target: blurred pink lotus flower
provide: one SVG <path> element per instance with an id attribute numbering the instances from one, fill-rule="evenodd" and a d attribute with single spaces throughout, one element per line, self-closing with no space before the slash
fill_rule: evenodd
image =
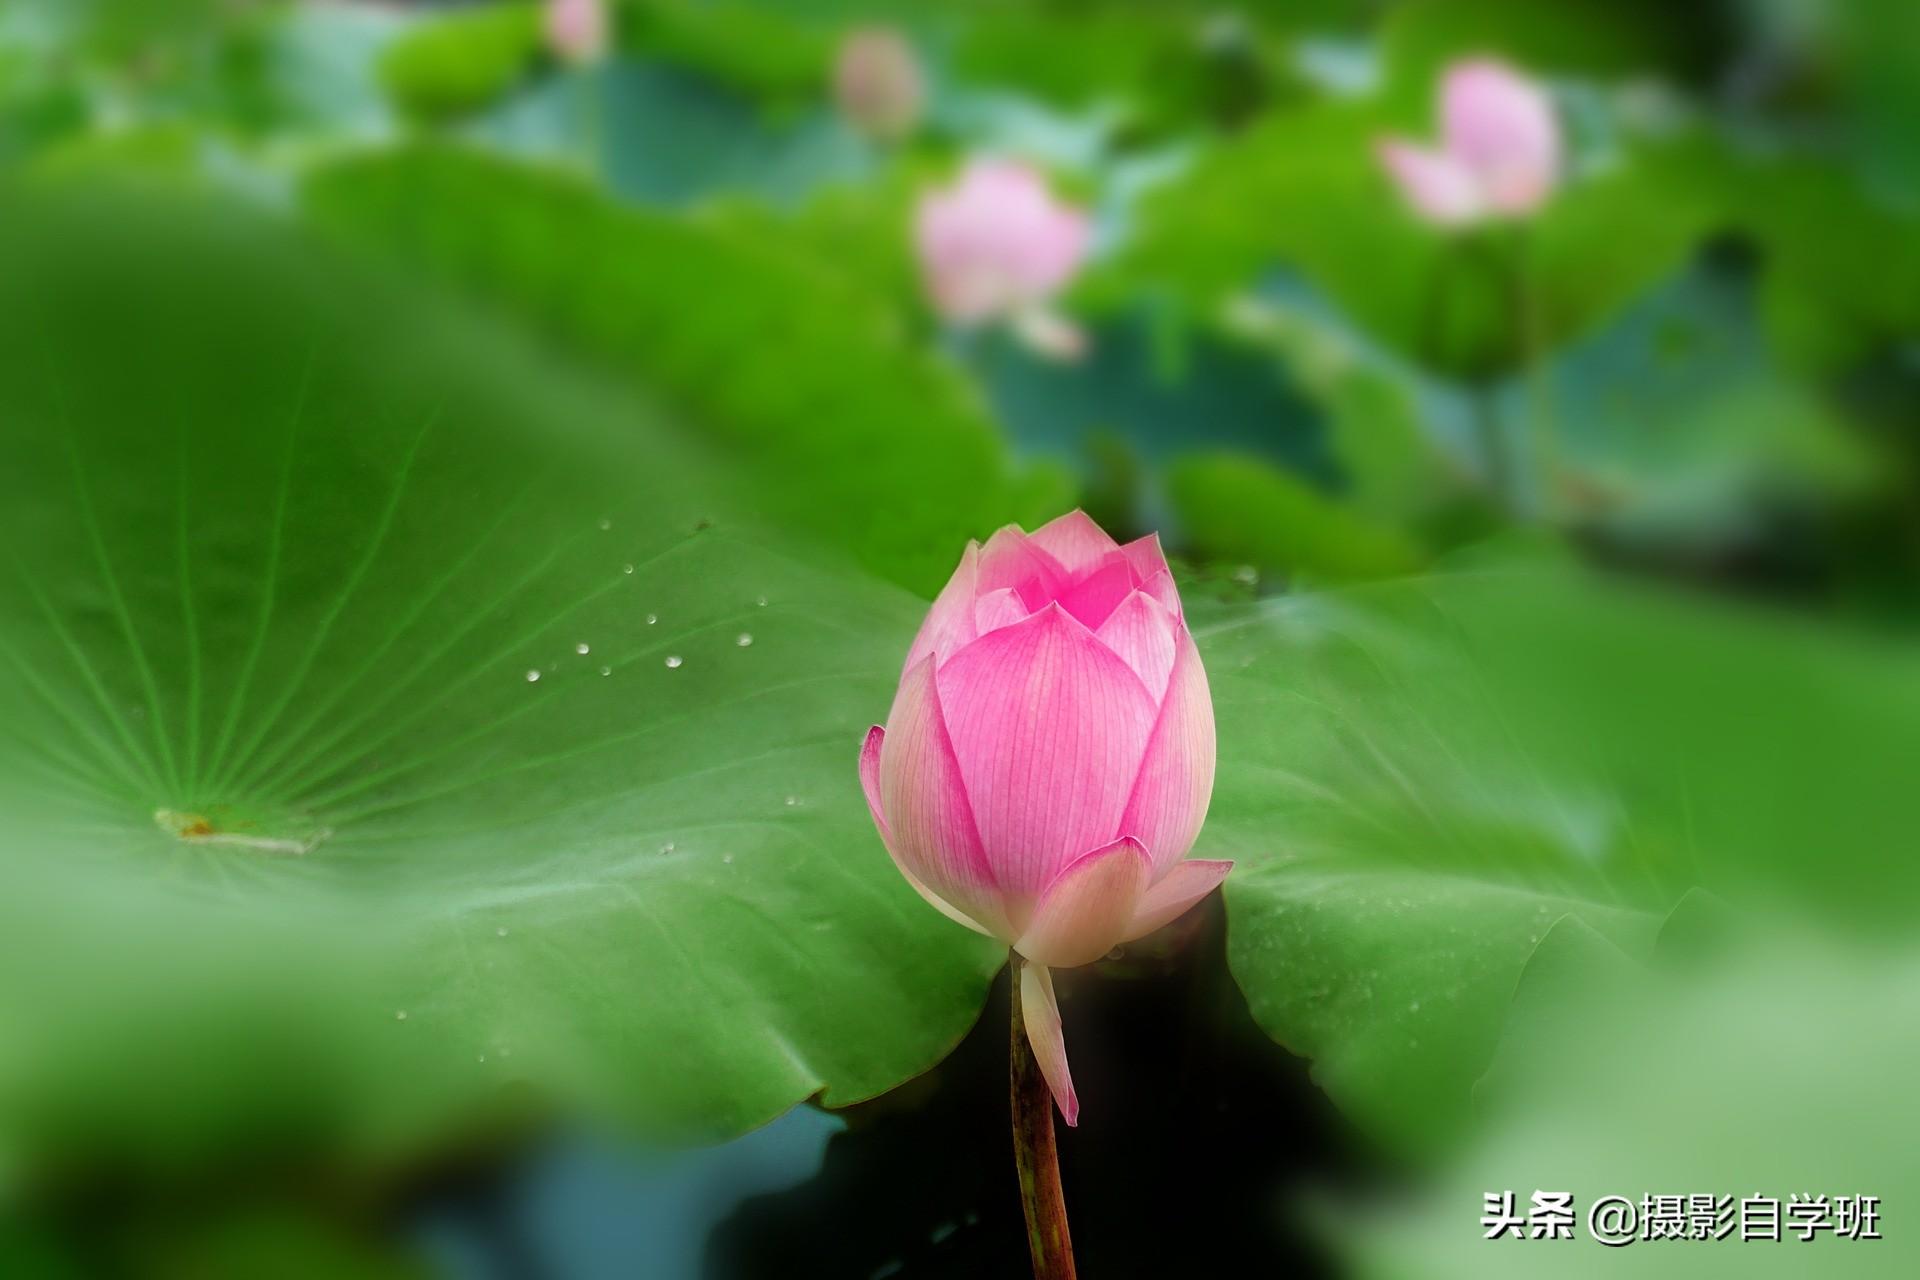
<path id="1" fill-rule="evenodd" d="M 1119 546 L 1085 514 L 1075 510 L 1028 535 L 1013 525 L 968 548 L 911 645 L 887 725 L 871 729 L 860 756 L 861 778 L 876 827 L 902 875 L 930 904 L 958 923 L 1008 943 L 1017 952 L 1027 1034 L 1059 1108 L 1069 1126 L 1079 1115 L 1049 970 L 1089 963 L 1181 915 L 1226 878 L 1231 862 L 1185 859 L 1206 815 L 1215 772 L 1215 724 L 1207 679 L 1156 536 Z"/>
<path id="2" fill-rule="evenodd" d="M 1558 179 L 1561 148 L 1560 128 L 1548 96 L 1537 83 L 1503 63 L 1483 57 L 1454 62 L 1445 73 L 1440 95 L 1441 137 L 1438 149 L 1392 137 L 1377 144 L 1381 161 L 1415 211 L 1436 226 L 1458 227 L 1501 216 L 1526 216 L 1540 208 Z"/>
<path id="3" fill-rule="evenodd" d="M 1041 174 L 1021 162 L 980 157 L 969 162 L 954 185 L 924 194 L 917 207 L 914 231 L 915 244 L 929 297 L 941 317 L 966 327 L 1003 319 L 1031 346 L 1045 354 L 1066 358 L 1080 353 L 1085 343 L 1076 329 L 1050 309 L 1049 302 L 1071 278 L 1087 254 L 1091 226 L 1085 212 L 1055 199 Z"/>
<path id="4" fill-rule="evenodd" d="M 853 29 L 843 40 L 836 55 L 833 80 L 835 99 L 843 115 L 860 131 L 879 140 L 894 140 L 908 135 L 920 119 L 925 103 L 925 86 L 920 64 L 906 38 L 897 31 L 883 26 Z"/>
<path id="5" fill-rule="evenodd" d="M 549 46 L 556 56 L 567 62 L 582 63 L 594 61 L 604 54 L 608 41 L 608 22 L 603 0 L 547 0 L 543 14 L 543 28 Z"/>

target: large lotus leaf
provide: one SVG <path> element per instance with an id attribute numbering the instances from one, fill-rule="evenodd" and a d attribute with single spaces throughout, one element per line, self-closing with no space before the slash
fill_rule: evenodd
<path id="1" fill-rule="evenodd" d="M 1057 484 L 1044 492 L 1013 480 L 993 424 L 964 378 L 913 348 L 895 313 L 821 263 L 749 232 L 619 206 L 583 183 L 479 153 L 425 146 L 341 164 L 316 174 L 308 189 L 308 207 L 324 224 L 470 287 L 558 334 L 654 391 L 694 410 L 699 422 L 765 482 L 762 499 L 776 516 L 848 546 L 876 572 L 930 594 L 942 583 L 964 538 L 1015 518 L 1037 518 L 1061 506 Z"/>
<path id="2" fill-rule="evenodd" d="M 854 775 L 859 733 L 884 709 L 919 603 L 741 515 L 757 502 L 646 403 L 579 380 L 515 339 L 387 284 L 334 252 L 236 218 L 178 219 L 133 202 L 112 216 L 81 199 L 47 210 L 16 201 L 0 251 L 4 574 L 0 625 L 0 1127 L 12 1148 L 111 1146 L 181 1157 L 234 1138 L 386 1145 L 434 1130 L 524 1080 L 541 1099 L 676 1133 L 736 1133 L 817 1092 L 830 1104 L 871 1096 L 930 1065 L 966 1030 L 1000 954 L 928 913 L 877 846 Z"/>
<path id="3" fill-rule="evenodd" d="M 1683 967 L 1631 965 L 1570 924 L 1550 934 L 1520 980 L 1500 1049 L 1498 1088 L 1488 1087 L 1487 1131 L 1416 1194 L 1367 1220 L 1344 1222 L 1333 1239 L 1361 1277 L 1603 1276 L 1621 1274 L 1684 1277 L 1908 1276 L 1916 1269 L 1916 1245 L 1897 1226 L 1897 1213 L 1918 1191 L 1908 1137 L 1920 1119 L 1909 1080 L 1920 1033 L 1914 956 L 1908 951 L 1862 958 L 1780 934 L 1752 953 L 1736 949 L 1713 962 Z M 1479 1222 L 1487 1194 L 1511 1190 L 1524 1217 L 1535 1191 L 1571 1192 L 1576 1210 L 1571 1239 L 1486 1240 Z M 1603 1195 L 1625 1197 L 1634 1207 L 1633 1238 L 1610 1248 L 1593 1239 L 1588 1212 Z M 1646 1197 L 1681 1198 L 1683 1231 L 1700 1222 L 1712 1240 L 1647 1237 Z M 1778 1200 L 1779 1238 L 1742 1240 L 1743 1225 L 1764 1220 L 1765 1206 L 1746 1207 L 1749 1198 Z M 1876 1196 L 1878 1219 L 1861 1238 L 1862 1219 L 1835 1201 Z M 1825 1224 L 1809 1233 L 1789 1204 L 1818 1196 L 1812 1215 Z M 1687 1197 L 1710 1197 L 1697 1218 Z"/>
<path id="4" fill-rule="evenodd" d="M 539 7 L 521 0 L 472 7 L 425 20 L 386 47 L 378 62 L 378 76 L 388 97 L 402 112 L 425 121 L 447 120 L 479 110 L 509 91 L 530 72 L 541 52 L 541 21 Z"/>
<path id="5" fill-rule="evenodd" d="M 1282 1043 L 1311 1058 L 1326 1089 L 1378 1137 L 1407 1149 L 1428 1148 L 1457 1132 L 1524 963 L 1551 925 L 1569 916 L 1628 952 L 1645 950 L 1665 913 L 1696 883 L 1740 902 L 1779 901 L 1858 930 L 1908 928 L 1920 883 L 1894 856 L 1916 815 L 1901 763 L 1912 758 L 1920 673 L 1911 656 L 1866 638 L 1825 635 L 1789 620 L 1680 602 L 1555 567 L 1497 560 L 1433 577 L 1239 607 L 1198 626 L 1219 713 L 1220 778 L 1199 853 L 1240 861 L 1227 886 L 1231 963 L 1257 1019 Z"/>

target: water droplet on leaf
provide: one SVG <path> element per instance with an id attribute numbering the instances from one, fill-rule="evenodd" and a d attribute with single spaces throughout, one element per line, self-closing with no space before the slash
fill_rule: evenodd
<path id="1" fill-rule="evenodd" d="M 677 655 L 669 655 L 665 660 L 664 665 L 670 669 L 678 669 L 682 664 L 682 658 Z"/>

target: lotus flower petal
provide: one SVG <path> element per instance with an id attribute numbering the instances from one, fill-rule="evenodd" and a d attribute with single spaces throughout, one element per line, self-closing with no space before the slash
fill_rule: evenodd
<path id="1" fill-rule="evenodd" d="M 548 0 L 542 15 L 542 25 L 550 49 L 562 60 L 577 63 L 593 61 L 604 53 L 608 42 L 608 23 L 603 0 Z"/>
<path id="2" fill-rule="evenodd" d="M 1002 938 L 1012 934 L 995 874 L 984 854 L 969 799 L 941 703 L 931 655 L 906 673 L 896 696 L 879 753 L 879 805 L 891 851 L 904 869 L 933 894 Z"/>
<path id="3" fill-rule="evenodd" d="M 1058 597 L 1068 584 L 1071 577 L 1052 555 L 1036 545 L 1016 526 L 1009 525 L 996 532 L 981 550 L 975 591 L 980 595 L 1010 587 L 1030 612 L 1037 610 Z"/>
<path id="4" fill-rule="evenodd" d="M 1115 838 L 1154 724 L 1156 705 L 1132 668 L 1055 603 L 1019 622 L 986 635 L 954 656 L 939 673 L 940 702 L 949 708 L 952 748 L 988 862 L 1016 918 L 1020 903 L 1030 904 L 1063 864 Z M 888 793 L 887 817 L 900 825 Z"/>
<path id="5" fill-rule="evenodd" d="M 969 541 L 956 570 L 935 600 L 910 649 L 902 671 L 909 669 L 931 653 L 941 662 L 977 635 L 974 618 L 981 551 L 977 543 Z"/>
<path id="6" fill-rule="evenodd" d="M 1175 641 L 1175 653 L 1167 691 L 1118 830 L 1138 838 L 1148 851 L 1160 876 L 1186 855 L 1204 820 L 1212 790 L 1216 749 L 1214 716 L 1206 674 L 1190 633 L 1182 625 Z"/>
<path id="7" fill-rule="evenodd" d="M 992 931 L 969 917 L 930 889 L 901 859 L 894 847 L 889 829 L 880 805 L 880 759 L 885 733 L 881 726 L 873 726 L 864 741 L 860 759 L 860 772 L 862 784 L 873 820 L 891 857 L 904 878 L 921 897 L 947 917 L 978 933 L 993 936 Z"/>
<path id="8" fill-rule="evenodd" d="M 1117 543 L 1082 510 L 1075 509 L 1047 523 L 1028 536 L 1032 544 L 1047 552 L 1071 575 L 1078 577 L 1101 565 L 1110 555 L 1120 549 Z"/>
<path id="9" fill-rule="evenodd" d="M 974 604 L 974 624 L 977 635 L 984 635 L 1022 620 L 1031 613 L 1012 588 L 1002 588 L 984 595 Z"/>
<path id="10" fill-rule="evenodd" d="M 1059 604 L 1090 629 L 1099 627 L 1119 604 L 1133 591 L 1135 584 L 1133 570 L 1123 555 L 1116 548 L 1100 566 L 1091 570 L 1061 593 Z"/>
<path id="11" fill-rule="evenodd" d="M 1189 859 L 1177 863 L 1142 896 L 1134 917 L 1120 939 L 1124 943 L 1145 936 L 1182 915 L 1223 881 L 1233 866 L 1232 861 Z"/>
<path id="12" fill-rule="evenodd" d="M 1487 208 L 1502 213 L 1525 213 L 1537 207 L 1551 188 L 1559 165 L 1560 135 L 1550 100 L 1537 84 L 1499 62 L 1488 59 L 1473 59 L 1454 64 L 1446 73 L 1441 91 L 1442 147 L 1455 164 L 1471 175 Z"/>
<path id="13" fill-rule="evenodd" d="M 1133 591 L 1108 616 L 1096 632 L 1096 637 L 1132 668 L 1157 703 L 1165 694 L 1175 655 L 1175 621 L 1158 601 L 1140 591 Z"/>
<path id="14" fill-rule="evenodd" d="M 1140 589 L 1159 603 L 1177 620 L 1183 619 L 1183 608 L 1170 572 L 1163 569 L 1144 580 Z"/>
<path id="15" fill-rule="evenodd" d="M 1014 948 L 1030 961 L 1047 966 L 1071 967 L 1096 961 L 1119 943 L 1133 920 L 1150 881 L 1152 866 L 1142 845 L 1129 836 L 1085 855 L 1062 869 L 1044 889 L 1035 907 L 1031 921 Z"/>
<path id="16" fill-rule="evenodd" d="M 1461 226 L 1483 215 L 1482 193 L 1473 173 L 1448 154 L 1404 141 L 1388 140 L 1379 144 L 1377 154 L 1411 206 L 1426 219 L 1440 226 Z"/>
<path id="17" fill-rule="evenodd" d="M 1013 316 L 1046 301 L 1070 279 L 1087 252 L 1091 228 L 1085 213 L 1054 199 L 1040 173 L 1016 161 L 986 158 L 970 161 L 952 186 L 923 194 L 915 212 L 914 242 L 929 296 L 943 317 L 964 325 Z"/>
<path id="18" fill-rule="evenodd" d="M 1060 1015 L 1050 972 L 1046 966 L 1023 962 L 1018 967 L 1024 1026 L 1037 1064 L 1046 1080 L 1063 1119 L 1069 1127 L 1077 1126 L 1078 1102 L 1069 1070 Z"/>
<path id="19" fill-rule="evenodd" d="M 1168 574 L 1169 585 L 1171 581 L 1169 566 L 1157 533 L 1147 535 L 1123 545 L 1120 549 L 1134 569 L 1139 582 L 1145 583 L 1159 574 Z"/>

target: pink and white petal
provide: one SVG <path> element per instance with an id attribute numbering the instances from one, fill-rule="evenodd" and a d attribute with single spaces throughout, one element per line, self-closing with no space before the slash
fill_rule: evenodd
<path id="1" fill-rule="evenodd" d="M 1171 573 L 1157 533 L 1149 534 L 1123 545 L 1120 550 L 1134 569 L 1138 583 L 1144 583 L 1161 573 Z"/>
<path id="2" fill-rule="evenodd" d="M 1171 616 L 1177 620 L 1183 619 L 1183 610 L 1176 585 L 1169 570 L 1161 570 L 1150 577 L 1142 584 L 1140 590 L 1154 599 L 1169 611 Z"/>
<path id="3" fill-rule="evenodd" d="M 1485 213 L 1480 190 L 1474 175 L 1450 156 L 1439 151 L 1400 141 L 1387 141 L 1379 144 L 1377 152 L 1382 163 L 1412 208 L 1425 220 L 1442 227 L 1458 227 L 1474 221 Z"/>
<path id="4" fill-rule="evenodd" d="M 1069 1127 L 1077 1126 L 1078 1102 L 1069 1070 L 1059 1009 L 1049 970 L 1044 966 L 1023 962 L 1019 966 L 1020 994 L 1024 1027 L 1037 1064 L 1046 1080 L 1063 1119 Z"/>
<path id="5" fill-rule="evenodd" d="M 1037 610 L 1057 597 L 1069 582 L 1069 575 L 1051 554 L 1032 543 L 1026 534 L 1016 526 L 1008 525 L 994 533 L 980 552 L 976 591 L 978 595 L 1005 588 L 1013 589 L 1029 612 Z"/>
<path id="6" fill-rule="evenodd" d="M 1159 602 L 1140 591 L 1135 591 L 1119 604 L 1096 631 L 1096 637 L 1134 670 L 1157 704 L 1164 697 L 1175 656 L 1175 620 Z"/>
<path id="7" fill-rule="evenodd" d="M 1094 521 L 1079 508 L 1054 519 L 1028 535 L 1031 542 L 1049 553 L 1073 577 L 1080 577 L 1100 565 L 1112 553 L 1119 549 L 1118 544 Z"/>
<path id="8" fill-rule="evenodd" d="M 1050 967 L 1072 968 L 1098 960 L 1119 943 L 1136 914 L 1151 877 L 1151 863 L 1142 845 L 1130 837 L 1123 838 L 1085 855 L 1061 870 L 1041 893 L 1029 925 L 1013 947 L 1027 960 Z"/>
<path id="9" fill-rule="evenodd" d="M 863 742 L 859 760 L 859 775 L 874 824 L 884 840 L 889 839 L 889 831 L 881 803 L 880 784 L 880 758 L 886 730 L 878 725 L 871 727 Z"/>
<path id="10" fill-rule="evenodd" d="M 1076 362 L 1084 358 L 1091 344 L 1085 329 L 1052 307 L 1040 304 L 1029 304 L 1018 307 L 1012 315 L 1011 328 L 1014 335 L 1026 349 L 1043 358 L 1061 364 Z"/>
<path id="11" fill-rule="evenodd" d="M 957 568 L 933 603 L 908 653 L 903 672 L 931 653 L 942 663 L 955 651 L 975 638 L 974 607 L 977 589 L 980 549 L 976 542 L 969 541 Z"/>
<path id="12" fill-rule="evenodd" d="M 1083 576 L 1060 595 L 1059 603 L 1070 613 L 1090 629 L 1099 627 L 1112 612 L 1133 590 L 1133 571 L 1123 555 L 1115 549 L 1103 563 Z"/>
<path id="13" fill-rule="evenodd" d="M 1476 58 L 1456 63 L 1447 71 L 1441 91 L 1442 145 L 1448 156 L 1474 179 L 1487 207 L 1499 212 L 1526 212 L 1538 204 L 1550 188 L 1560 164 L 1560 131 L 1550 98 L 1538 83 L 1496 59 Z"/>
<path id="14" fill-rule="evenodd" d="M 873 726 L 863 742 L 859 765 L 861 780 L 872 817 L 890 856 L 903 877 L 916 892 L 945 916 L 978 933 L 993 937 L 992 932 L 937 895 L 907 867 L 894 848 L 880 801 L 880 759 L 886 731 L 880 726 Z"/>
<path id="15" fill-rule="evenodd" d="M 934 659 L 930 654 L 904 676 L 888 719 L 879 754 L 879 805 L 886 819 L 889 847 L 909 878 L 998 936 L 1010 940 L 1015 934 L 1005 914 L 995 874 L 984 853 L 939 696 Z"/>
<path id="16" fill-rule="evenodd" d="M 1113 839 L 1134 786 L 1156 715 L 1155 703 L 1130 667 L 1055 603 L 968 646 L 938 672 L 939 697 L 985 857 L 1017 923 L 1020 903 L 1031 903 L 1062 865 Z M 887 813 L 897 827 L 900 820 L 887 796 Z"/>
<path id="17" fill-rule="evenodd" d="M 1142 896 L 1134 917 L 1120 941 L 1127 942 L 1144 936 L 1180 917 L 1223 882 L 1233 865 L 1232 861 L 1188 859 L 1176 864 Z"/>
<path id="18" fill-rule="evenodd" d="M 1204 821 L 1213 787 L 1216 758 L 1215 723 L 1207 676 L 1191 636 L 1183 626 L 1176 633 L 1174 662 L 1158 718 L 1118 830 L 1137 838 L 1147 849 L 1160 876 L 1187 854 Z"/>
<path id="19" fill-rule="evenodd" d="M 974 607 L 974 626 L 977 635 L 984 635 L 1022 620 L 1031 612 L 1012 588 L 1003 588 L 982 595 Z"/>

